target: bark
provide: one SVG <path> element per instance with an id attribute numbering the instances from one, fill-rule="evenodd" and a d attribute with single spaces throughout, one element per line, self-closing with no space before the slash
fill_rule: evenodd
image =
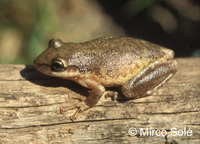
<path id="1" fill-rule="evenodd" d="M 82 87 L 72 81 L 49 77 L 41 74 L 33 66 L 17 65 L 0 65 L 0 143 L 62 143 L 90 143 L 88 144 L 101 143 L 153 143 L 200 143 L 200 91 L 199 87 L 200 83 L 200 58 L 181 58 L 177 60 L 179 64 L 179 70 L 171 80 L 155 93 L 151 96 L 122 102 L 118 101 L 113 101 L 109 98 L 102 97 L 99 103 L 94 107 L 79 114 L 76 120 L 73 122 L 68 118 L 77 110 L 70 110 L 64 115 L 60 113 L 60 107 L 73 105 L 80 101 L 68 99 L 68 95 L 88 95 L 88 89 Z M 137 128 L 137 136 L 130 136 L 128 132 L 129 128 Z M 163 131 L 162 133 L 158 130 Z"/>

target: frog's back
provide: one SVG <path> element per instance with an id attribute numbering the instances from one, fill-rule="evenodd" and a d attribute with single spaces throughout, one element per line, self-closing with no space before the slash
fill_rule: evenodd
<path id="1" fill-rule="evenodd" d="M 91 49 L 91 51 L 95 49 L 96 51 L 97 49 L 100 51 L 109 53 L 109 51 L 114 52 L 118 52 L 114 54 L 121 54 L 118 56 L 123 56 L 128 54 L 133 56 L 132 59 L 137 59 L 142 57 L 145 58 L 150 58 L 157 59 L 161 57 L 165 54 L 161 49 L 161 46 L 159 46 L 155 44 L 140 39 L 136 39 L 128 37 L 107 37 L 94 40 L 82 44 L 90 45 L 89 49 Z"/>
<path id="2" fill-rule="evenodd" d="M 87 65 L 84 69 L 88 72 L 96 77 L 102 85 L 107 86 L 119 86 L 124 84 L 127 80 L 131 78 L 137 74 L 146 67 L 152 62 L 161 57 L 165 54 L 158 45 L 153 44 L 149 42 L 137 39 L 126 37 L 116 37 L 112 38 L 110 37 L 94 40 L 81 44 L 82 50 L 82 54 L 81 59 L 82 67 L 84 64 Z"/>

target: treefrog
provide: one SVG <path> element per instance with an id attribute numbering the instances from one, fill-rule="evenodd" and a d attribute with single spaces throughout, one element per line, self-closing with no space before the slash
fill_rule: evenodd
<path id="1" fill-rule="evenodd" d="M 115 99 L 119 99 L 118 93 L 114 91 L 106 91 L 104 87 L 120 87 L 124 98 L 127 99 L 141 98 L 152 94 L 172 77 L 176 72 L 178 68 L 177 61 L 173 60 L 174 54 L 172 50 L 165 48 L 144 40 L 127 37 L 105 37 L 81 43 L 65 43 L 59 39 L 53 39 L 50 41 L 47 49 L 34 59 L 34 65 L 38 71 L 50 76 L 57 77 L 74 81 L 84 87 L 91 89 L 89 96 L 71 96 L 69 98 L 81 100 L 78 104 L 68 108 L 61 107 L 61 114 L 72 109 L 78 108 L 75 114 L 70 118 L 74 121 L 79 112 L 86 110 L 96 105 L 102 96 L 110 96 Z"/>

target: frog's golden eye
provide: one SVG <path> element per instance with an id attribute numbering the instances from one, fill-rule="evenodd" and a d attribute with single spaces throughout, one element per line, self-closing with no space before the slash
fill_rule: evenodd
<path id="1" fill-rule="evenodd" d="M 60 72 L 65 70 L 66 64 L 65 66 L 65 61 L 63 59 L 57 58 L 55 59 L 54 59 L 51 65 L 51 70 L 55 72 Z"/>

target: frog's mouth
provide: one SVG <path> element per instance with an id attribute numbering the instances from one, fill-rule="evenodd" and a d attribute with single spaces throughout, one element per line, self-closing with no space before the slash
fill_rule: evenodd
<path id="1" fill-rule="evenodd" d="M 49 74 L 50 70 L 50 65 L 47 63 L 43 62 L 41 58 L 39 57 L 41 56 L 39 56 L 35 58 L 33 64 L 34 62 L 34 67 L 40 72 L 45 74 Z"/>
<path id="2" fill-rule="evenodd" d="M 40 72 L 47 75 L 51 75 L 51 72 L 50 65 L 46 64 L 38 64 L 34 63 L 35 68 Z"/>

